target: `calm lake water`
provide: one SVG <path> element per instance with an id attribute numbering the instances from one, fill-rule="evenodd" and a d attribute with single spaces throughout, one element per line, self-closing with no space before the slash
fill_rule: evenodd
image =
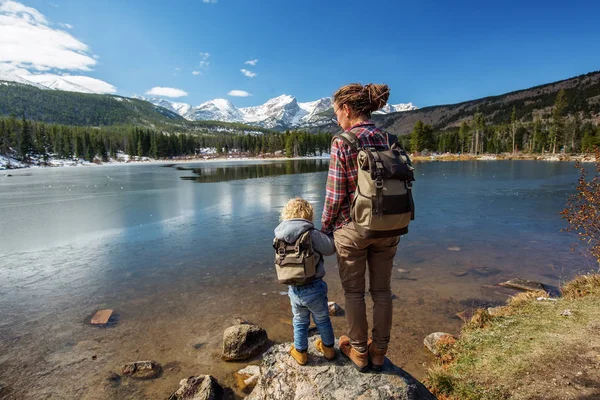
<path id="1" fill-rule="evenodd" d="M 273 342 L 292 340 L 290 304 L 272 270 L 272 236 L 281 207 L 290 197 L 301 196 L 312 202 L 319 217 L 322 211 L 328 160 L 256 161 L 166 165 L 138 165 L 22 170 L 0 177 L 0 379 L 15 398 L 126 398 L 130 397 L 165 398 L 183 377 L 209 372 L 226 384 L 233 384 L 232 372 L 244 367 L 244 363 L 223 363 L 219 358 L 222 333 L 234 316 L 241 316 L 266 328 Z M 467 308 L 504 303 L 508 292 L 490 285 L 518 276 L 556 286 L 578 272 L 590 270 L 592 263 L 570 249 L 575 237 L 559 231 L 566 225 L 559 215 L 568 194 L 573 192 L 579 174 L 572 164 L 529 161 L 418 163 L 415 186 L 416 218 L 400 244 L 391 286 L 396 297 L 390 359 L 418 378 L 423 377 L 428 356 L 421 346 L 424 335 L 441 330 L 458 333 L 461 322 L 454 314 Z M 110 383 L 105 378 L 123 363 L 140 359 L 155 359 L 165 366 L 162 377 L 154 381 Z M 114 326 L 100 330 L 85 323 L 98 308 L 114 308 L 119 318 Z M 345 305 L 333 256 L 326 264 L 330 300 Z M 333 317 L 337 337 L 345 331 L 344 317 Z"/>

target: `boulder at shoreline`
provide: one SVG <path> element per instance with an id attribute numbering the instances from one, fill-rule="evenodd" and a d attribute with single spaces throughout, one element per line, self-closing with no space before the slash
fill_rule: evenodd
<path id="1" fill-rule="evenodd" d="M 322 354 L 316 351 L 313 343 L 320 337 L 314 336 L 309 339 L 309 361 L 307 365 L 301 367 L 289 354 L 292 343 L 277 344 L 264 354 L 261 366 L 261 373 L 256 386 L 247 400 L 273 400 L 286 399 L 302 400 L 333 399 L 338 400 L 359 399 L 363 400 L 374 399 L 407 400 L 435 400 L 434 396 L 419 382 L 409 374 L 400 368 L 394 365 L 386 358 L 383 371 L 379 373 L 372 372 L 362 373 L 358 372 L 345 357 L 341 355 L 336 344 L 337 358 L 332 361 L 327 361 Z"/>
<path id="2" fill-rule="evenodd" d="M 268 342 L 267 332 L 258 326 L 249 324 L 242 324 L 229 327 L 224 331 L 223 340 L 223 349 L 222 358 L 227 361 L 236 360 L 242 360 L 247 359 L 259 354 Z"/>
<path id="3" fill-rule="evenodd" d="M 229 397 L 228 392 L 223 389 L 216 378 L 210 375 L 199 375 L 180 380 L 180 387 L 169 396 L 168 400 L 222 400 Z"/>

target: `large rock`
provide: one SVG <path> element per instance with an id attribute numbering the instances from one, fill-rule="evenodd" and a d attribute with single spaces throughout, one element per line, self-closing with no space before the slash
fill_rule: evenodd
<path id="1" fill-rule="evenodd" d="M 410 375 L 386 359 L 383 372 L 379 373 L 372 372 L 360 373 L 351 365 L 349 361 L 339 353 L 337 346 L 338 356 L 334 361 L 327 361 L 314 347 L 314 343 L 318 337 L 311 337 L 309 341 L 309 363 L 305 366 L 300 366 L 289 354 L 291 343 L 287 343 L 274 346 L 263 356 L 263 362 L 261 366 L 261 375 L 255 388 L 247 399 L 252 400 L 293 400 L 337 399 L 341 400 L 358 399 L 362 400 L 375 399 L 414 400 L 420 399 L 427 400 L 435 400 L 434 396 L 419 382 Z"/>
<path id="2" fill-rule="evenodd" d="M 244 360 L 259 354 L 268 342 L 267 332 L 263 329 L 255 325 L 247 324 L 242 324 L 229 327 L 225 330 L 223 338 L 223 351 L 222 358 L 227 361 L 234 360 Z"/>
<path id="3" fill-rule="evenodd" d="M 179 389 L 174 392 L 169 396 L 168 400 L 222 400 L 225 396 L 225 392 L 216 379 L 210 375 L 199 375 L 197 376 L 193 376 L 189 378 L 181 380 Z"/>
<path id="4" fill-rule="evenodd" d="M 122 366 L 122 373 L 133 378 L 138 379 L 152 379 L 157 377 L 161 374 L 162 370 L 160 365 L 154 361 L 149 360 L 147 361 L 139 361 L 126 364 Z"/>

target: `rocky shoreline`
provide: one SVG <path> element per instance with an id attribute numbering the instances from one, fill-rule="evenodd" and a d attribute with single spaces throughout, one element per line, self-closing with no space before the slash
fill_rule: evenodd
<path id="1" fill-rule="evenodd" d="M 448 153 L 444 154 L 428 154 L 412 155 L 411 160 L 418 162 L 443 161 L 489 161 L 512 160 L 532 160 L 554 162 L 595 162 L 596 160 L 594 154 L 534 154 L 524 153 L 512 154 L 508 153 L 500 154 L 484 154 L 480 155 L 462 154 L 455 154 Z"/>
<path id="2" fill-rule="evenodd" d="M 35 162 L 28 165 L 17 160 L 0 155 L 0 170 L 18 169 L 31 167 L 44 168 L 94 166 L 145 164 L 186 163 L 244 161 L 273 161 L 319 159 L 328 159 L 330 156 L 298 157 L 287 158 L 280 155 L 270 156 L 234 155 L 225 156 L 197 157 L 185 157 L 166 159 L 154 159 L 147 157 L 136 159 L 127 158 L 111 159 L 107 162 L 95 161 L 51 159 L 44 165 Z M 511 154 L 486 154 L 478 155 L 445 153 L 447 154 L 417 154 L 411 155 L 411 159 L 416 162 L 455 161 L 488 161 L 511 160 L 533 160 L 553 162 L 580 162 L 587 163 L 596 161 L 594 154 L 531 154 L 527 153 Z"/>

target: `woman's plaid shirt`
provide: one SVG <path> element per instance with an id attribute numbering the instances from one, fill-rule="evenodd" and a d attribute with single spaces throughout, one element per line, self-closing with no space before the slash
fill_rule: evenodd
<path id="1" fill-rule="evenodd" d="M 321 230 L 325 233 L 330 233 L 351 221 L 349 204 L 353 199 L 356 186 L 358 171 L 357 159 L 358 153 L 352 149 L 340 139 L 336 139 L 331 146 L 329 169 L 326 190 L 325 202 L 322 217 L 322 226 Z M 381 150 L 389 148 L 387 134 L 379 129 L 370 121 L 365 121 L 354 125 L 350 128 L 359 140 L 362 147 L 374 147 Z"/>

